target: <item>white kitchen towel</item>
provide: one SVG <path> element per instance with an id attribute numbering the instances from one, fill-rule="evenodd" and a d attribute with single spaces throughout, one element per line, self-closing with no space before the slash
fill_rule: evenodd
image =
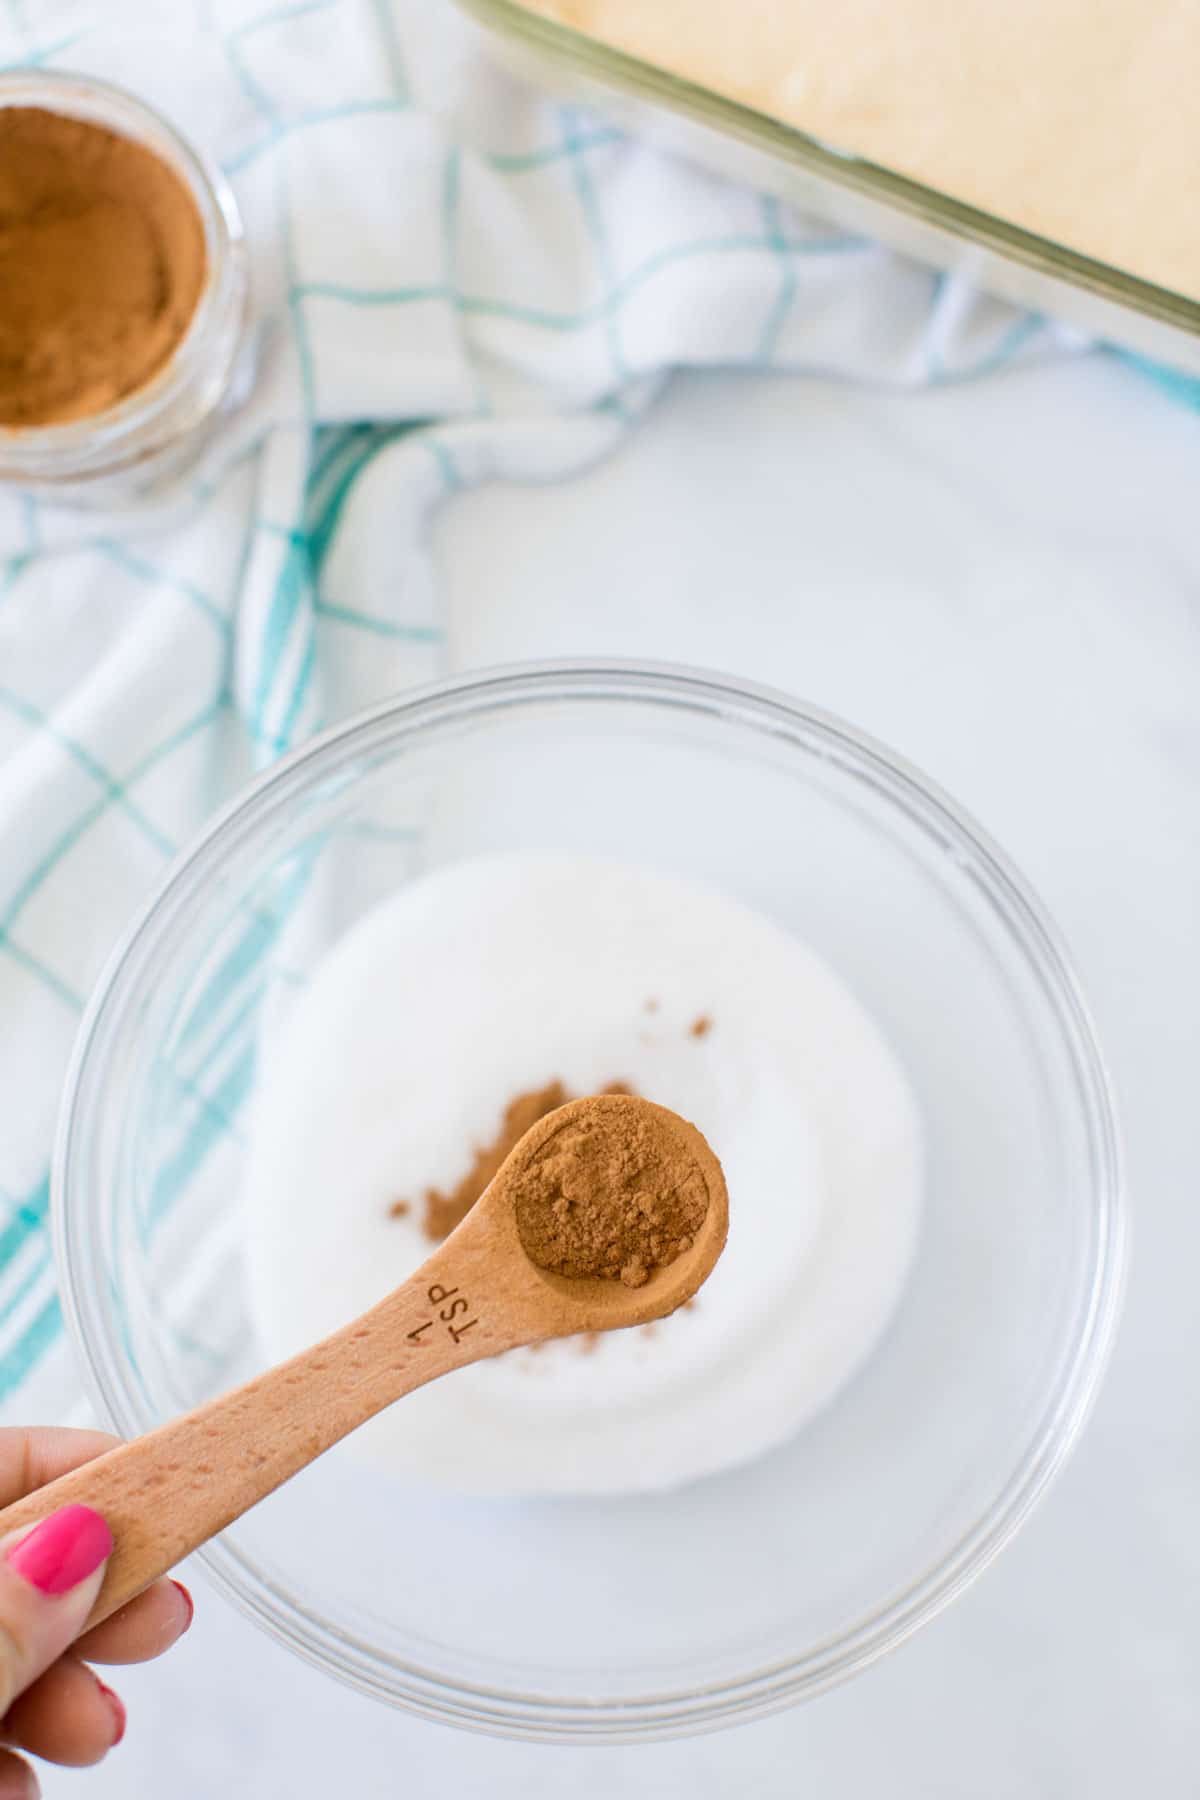
<path id="1" fill-rule="evenodd" d="M 156 502 L 102 517 L 0 493 L 0 1388 L 8 1415 L 44 1420 L 71 1415 L 80 1390 L 65 1344 L 47 1235 L 48 1158 L 66 1056 L 104 955 L 182 844 L 233 786 L 318 726 L 444 668 L 444 632 L 426 550 L 430 513 L 450 495 L 496 476 L 535 483 L 565 477 L 615 446 L 676 366 L 768 368 L 911 386 L 982 376 L 1005 364 L 1078 347 L 1069 335 L 823 224 L 638 145 L 600 118 L 537 97 L 501 74 L 449 0 L 182 0 L 153 9 L 131 0 L 0 0 L 0 62 L 81 71 L 125 83 L 167 112 L 224 167 L 243 209 L 252 254 L 261 367 L 254 395 L 198 468 Z"/>

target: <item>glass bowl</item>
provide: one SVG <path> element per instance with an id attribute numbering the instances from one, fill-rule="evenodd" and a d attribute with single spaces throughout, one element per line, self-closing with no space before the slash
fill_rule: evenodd
<path id="1" fill-rule="evenodd" d="M 832 1404 L 787 1445 L 752 1464 L 667 1494 L 600 1500 L 489 1501 L 432 1494 L 371 1471 L 343 1444 L 202 1552 L 216 1585 L 284 1644 L 357 1688 L 442 1722 L 544 1740 L 644 1740 L 734 1723 L 822 1691 L 901 1641 L 979 1574 L 1028 1514 L 1074 1443 L 1099 1381 L 1118 1311 L 1122 1234 L 1118 1146 L 1107 1079 L 1083 1002 L 1052 927 L 1004 858 L 954 805 L 896 758 L 843 723 L 784 697 L 703 673 L 573 663 L 485 673 L 402 697 L 317 739 L 245 791 L 174 870 L 115 956 L 81 1033 L 65 1102 L 54 1176 L 54 1221 L 64 1303 L 96 1403 L 121 1434 L 137 1434 L 259 1369 L 264 1358 L 248 1303 L 241 1193 L 261 1033 L 280 1028 L 311 963 L 379 898 L 444 862 L 502 848 L 584 850 L 698 879 L 753 904 L 817 948 L 865 1002 L 907 1068 L 924 1118 L 928 1188 L 913 1272 L 882 1345 Z"/>

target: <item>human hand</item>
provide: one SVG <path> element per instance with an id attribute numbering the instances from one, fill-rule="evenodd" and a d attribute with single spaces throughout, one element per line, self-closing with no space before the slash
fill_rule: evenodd
<path id="1" fill-rule="evenodd" d="M 136 1663 L 158 1656 L 181 1636 L 192 1620 L 192 1603 L 186 1589 L 169 1579 L 161 1579 L 100 1625 L 78 1637 L 99 1590 L 113 1542 L 104 1521 L 87 1507 L 71 1506 L 49 1514 L 41 1523 L 0 1543 L 0 1743 L 71 1767 L 98 1763 L 125 1733 L 125 1710 L 120 1700 L 87 1666 L 88 1660 L 108 1664 Z M 0 1507 L 12 1503 L 112 1447 L 116 1440 L 97 1432 L 32 1428 L 0 1430 Z M 34 1800 L 39 1787 L 30 1765 L 10 1749 L 0 1747 L 0 1800 Z"/>

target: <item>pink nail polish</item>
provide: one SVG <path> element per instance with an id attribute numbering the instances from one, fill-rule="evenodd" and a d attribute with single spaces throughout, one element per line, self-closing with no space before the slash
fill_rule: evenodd
<path id="1" fill-rule="evenodd" d="M 113 1717 L 114 1733 L 109 1748 L 115 1748 L 122 1740 L 125 1734 L 127 1718 L 125 1706 L 120 1697 L 101 1680 L 95 1677 L 97 1687 L 108 1705 Z"/>
<path id="2" fill-rule="evenodd" d="M 177 1590 L 181 1596 L 186 1608 L 186 1620 L 183 1629 L 185 1633 L 189 1629 L 193 1621 L 195 1608 L 193 1598 L 189 1590 L 183 1583 L 173 1579 L 172 1584 Z"/>
<path id="3" fill-rule="evenodd" d="M 93 1573 L 112 1554 L 113 1537 L 103 1518 L 91 1508 L 76 1503 L 62 1508 L 34 1528 L 7 1552 L 6 1561 L 14 1571 L 42 1593 L 52 1597 L 65 1594 Z"/>

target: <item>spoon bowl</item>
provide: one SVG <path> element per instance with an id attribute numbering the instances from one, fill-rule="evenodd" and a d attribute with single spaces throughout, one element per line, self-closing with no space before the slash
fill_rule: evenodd
<path id="1" fill-rule="evenodd" d="M 527 1323 L 523 1344 L 578 1333 L 627 1328 L 663 1319 L 690 1300 L 709 1276 L 725 1245 L 728 1229 L 728 1196 L 721 1166 L 700 1130 L 668 1109 L 630 1095 L 604 1095 L 567 1103 L 536 1123 L 517 1143 L 472 1211 L 446 1240 L 443 1250 L 477 1255 L 481 1244 L 495 1271 L 504 1268 L 505 1299 Z M 588 1112 L 618 1118 L 624 1113 L 652 1117 L 668 1131 L 697 1172 L 707 1192 L 707 1211 L 689 1249 L 654 1269 L 640 1286 L 632 1287 L 614 1279 L 562 1275 L 538 1266 L 524 1251 L 514 1205 L 522 1184 L 550 1146 Z"/>

